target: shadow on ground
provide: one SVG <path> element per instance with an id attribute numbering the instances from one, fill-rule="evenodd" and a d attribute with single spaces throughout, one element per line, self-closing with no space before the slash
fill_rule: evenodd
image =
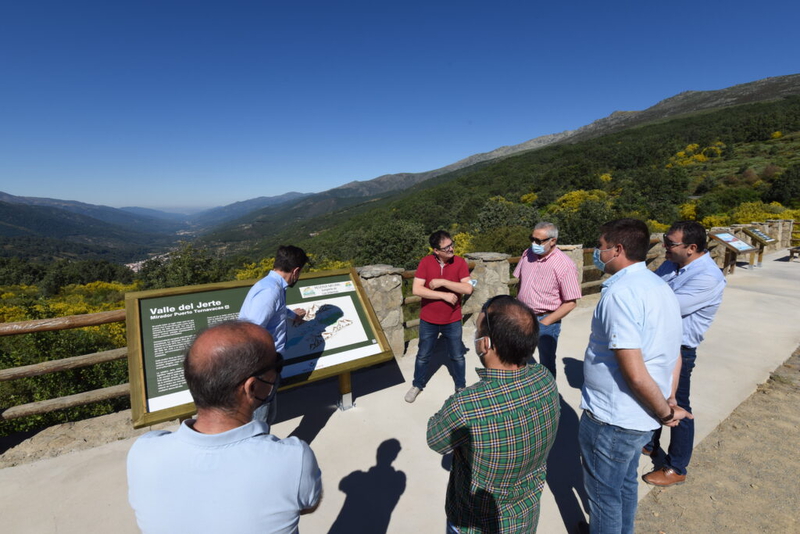
<path id="1" fill-rule="evenodd" d="M 325 426 L 335 411 L 340 398 L 338 382 L 338 378 L 330 378 L 285 391 L 279 393 L 278 415 L 276 423 L 302 417 L 298 427 L 293 430 L 290 435 L 295 436 L 310 444 Z M 387 362 L 353 372 L 351 379 L 353 394 L 353 400 L 357 404 L 359 398 L 404 382 L 404 378 L 394 358 Z"/>
<path id="2" fill-rule="evenodd" d="M 378 446 L 375 465 L 366 471 L 355 471 L 344 477 L 339 484 L 339 488 L 346 496 L 343 506 L 328 534 L 372 533 L 377 534 L 386 534 L 392 513 L 406 487 L 406 474 L 397 470 L 391 465 L 401 450 L 400 442 L 396 439 L 388 439 Z"/>

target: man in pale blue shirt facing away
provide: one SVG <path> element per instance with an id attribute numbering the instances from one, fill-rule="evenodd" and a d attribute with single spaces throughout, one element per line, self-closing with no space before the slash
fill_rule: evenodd
<path id="1" fill-rule="evenodd" d="M 667 284 L 647 268 L 645 262 L 651 237 L 644 222 L 633 219 L 621 219 L 605 223 L 600 229 L 599 243 L 594 250 L 594 263 L 602 271 L 613 276 L 603 282 L 601 298 L 592 317 L 590 338 L 585 355 L 581 406 L 584 410 L 579 427 L 579 443 L 583 465 L 584 483 L 589 502 L 591 533 L 632 533 L 638 498 L 638 467 L 641 449 L 648 441 L 654 430 L 662 425 L 673 426 L 690 414 L 678 406 L 671 406 L 667 400 L 673 396 L 679 370 L 679 353 L 681 330 L 680 309 L 675 295 Z"/>
<path id="2" fill-rule="evenodd" d="M 287 318 L 297 323 L 301 322 L 306 312 L 302 309 L 290 310 L 286 309 L 286 289 L 293 286 L 298 281 L 302 270 L 308 261 L 306 253 L 299 247 L 289 245 L 279 247 L 276 253 L 273 269 L 250 289 L 244 301 L 239 314 L 239 319 L 259 325 L 270 333 L 274 341 L 277 352 L 282 353 L 287 339 Z M 258 408 L 254 414 L 254 418 L 272 424 L 277 417 L 277 399 Z"/>
<path id="3" fill-rule="evenodd" d="M 314 454 L 307 444 L 295 437 L 281 440 L 269 433 L 266 423 L 252 419 L 253 410 L 276 394 L 282 361 L 267 331 L 250 323 L 235 321 L 216 325 L 199 334 L 188 349 L 184 364 L 184 374 L 197 409 L 197 418 L 184 421 L 176 432 L 154 431 L 139 437 L 130 450 L 127 463 L 129 502 L 135 513 L 138 525 L 144 534 L 187 532 L 216 534 L 221 532 L 290 534 L 297 533 L 300 514 L 314 511 L 321 498 L 321 474 Z"/>
<path id="4" fill-rule="evenodd" d="M 680 348 L 682 365 L 675 398 L 670 401 L 691 413 L 690 396 L 691 373 L 695 365 L 696 352 L 721 303 L 726 280 L 721 270 L 706 250 L 707 236 L 705 228 L 694 220 L 674 223 L 664 236 L 664 246 L 666 250 L 666 260 L 655 273 L 667 282 L 677 297 L 681 310 L 683 329 Z M 684 483 L 693 449 L 694 435 L 694 419 L 685 419 L 671 429 L 670 440 L 667 457 L 663 466 L 645 475 L 643 479 L 648 485 L 667 486 Z M 655 454 L 659 449 L 661 432 L 660 428 L 655 431 L 652 441 L 641 451 L 646 454 Z"/>

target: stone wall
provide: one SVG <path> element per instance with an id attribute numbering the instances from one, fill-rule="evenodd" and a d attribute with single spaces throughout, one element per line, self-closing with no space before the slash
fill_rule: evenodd
<path id="1" fill-rule="evenodd" d="M 402 306 L 403 302 L 402 287 L 402 274 L 405 270 L 387 265 L 370 265 L 358 269 L 362 284 L 386 336 L 395 357 L 401 357 L 404 352 L 404 334 Z"/>

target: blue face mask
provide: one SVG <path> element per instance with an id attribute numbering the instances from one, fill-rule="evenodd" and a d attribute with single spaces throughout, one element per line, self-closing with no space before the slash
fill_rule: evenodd
<path id="1" fill-rule="evenodd" d="M 543 255 L 545 253 L 545 249 L 543 245 L 534 243 L 530 246 L 531 251 L 535 254 L 539 255 Z"/>
<path id="2" fill-rule="evenodd" d="M 593 254 L 593 262 L 595 266 L 600 270 L 605 273 L 605 268 L 613 259 L 608 262 L 603 262 L 600 258 L 601 253 L 612 249 L 614 247 L 607 249 L 602 249 L 595 248 Z"/>

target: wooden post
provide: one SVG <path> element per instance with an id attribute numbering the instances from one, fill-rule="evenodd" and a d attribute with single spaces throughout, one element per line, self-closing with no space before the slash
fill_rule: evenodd
<path id="1" fill-rule="evenodd" d="M 338 375 L 339 386 L 339 390 L 341 397 L 338 405 L 339 409 L 343 411 L 351 409 L 354 405 L 352 396 L 351 373 L 348 371 Z"/>

